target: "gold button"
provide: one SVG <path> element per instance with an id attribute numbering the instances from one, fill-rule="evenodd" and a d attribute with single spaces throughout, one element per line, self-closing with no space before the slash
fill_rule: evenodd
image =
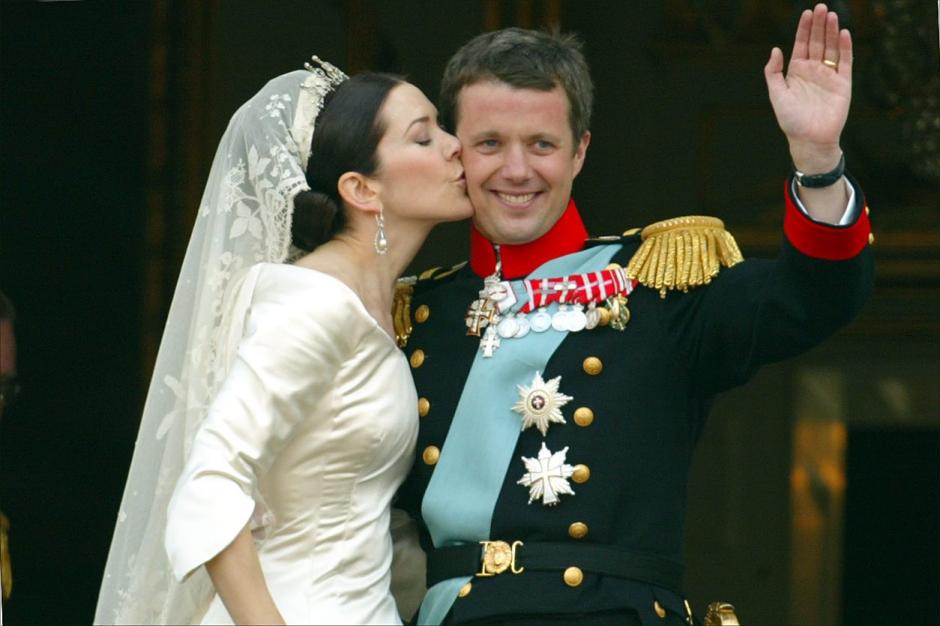
<path id="1" fill-rule="evenodd" d="M 423 323 L 428 319 L 430 312 L 428 305 L 421 304 L 416 310 L 415 314 L 415 318 L 418 323 Z"/>
<path id="2" fill-rule="evenodd" d="M 589 407 L 580 407 L 574 411 L 574 420 L 577 425 L 584 427 L 591 425 L 594 420 L 594 413 Z"/>
<path id="3" fill-rule="evenodd" d="M 419 398 L 417 405 L 419 416 L 424 417 L 429 413 L 430 407 L 430 403 L 428 399 L 424 397 Z"/>
<path id="4" fill-rule="evenodd" d="M 437 447 L 432 445 L 425 448 L 422 454 L 422 458 L 425 464 L 430 465 L 435 465 L 438 461 L 440 457 L 440 451 Z"/>
<path id="5" fill-rule="evenodd" d="M 666 616 L 666 611 L 658 601 L 654 601 L 653 607 L 656 614 L 659 618 L 664 619 Z"/>
<path id="6" fill-rule="evenodd" d="M 589 375 L 595 376 L 601 373 L 603 369 L 603 363 L 599 358 L 592 356 L 583 360 L 583 370 Z"/>
<path id="7" fill-rule="evenodd" d="M 622 267 L 619 263 L 612 262 L 607 265 L 605 269 L 607 270 L 611 270 L 622 269 Z"/>
<path id="8" fill-rule="evenodd" d="M 425 358 L 425 354 L 422 349 L 417 349 L 411 354 L 410 359 L 410 366 L 414 369 L 421 367 L 424 362 Z"/>
<path id="9" fill-rule="evenodd" d="M 462 586 L 458 592 L 458 597 L 463 598 L 470 594 L 472 587 L 472 582 L 468 582 Z"/>
<path id="10" fill-rule="evenodd" d="M 606 326 L 609 324 L 611 316 L 609 310 L 604 307 L 599 307 L 595 310 L 597 310 L 599 317 L 598 326 Z"/>
<path id="11" fill-rule="evenodd" d="M 569 536 L 574 539 L 581 539 L 588 535 L 588 526 L 581 522 L 574 522 L 569 526 L 568 531 Z"/>
<path id="12" fill-rule="evenodd" d="M 573 469 L 572 478 L 575 482 L 580 484 L 584 483 L 588 481 L 591 473 L 589 467 L 583 464 L 577 464 Z"/>
<path id="13" fill-rule="evenodd" d="M 868 206 L 865 206 L 864 209 L 866 215 L 868 215 L 870 214 L 870 210 Z"/>
<path id="14" fill-rule="evenodd" d="M 875 237 L 873 233 L 869 233 L 868 239 L 868 243 L 871 244 L 873 244 L 875 240 Z"/>
<path id="15" fill-rule="evenodd" d="M 580 568 L 573 566 L 568 568 L 564 571 L 563 578 L 565 583 L 571 587 L 578 587 L 583 581 L 583 573 Z"/>

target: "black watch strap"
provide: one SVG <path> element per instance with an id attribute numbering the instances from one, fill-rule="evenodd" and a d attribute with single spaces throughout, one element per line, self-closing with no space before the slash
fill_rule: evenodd
<path id="1" fill-rule="evenodd" d="M 845 160 L 843 152 L 836 167 L 832 170 L 825 173 L 809 175 L 799 171 L 794 166 L 793 170 L 796 181 L 800 186 L 807 188 L 820 188 L 830 186 L 840 179 L 845 174 Z"/>

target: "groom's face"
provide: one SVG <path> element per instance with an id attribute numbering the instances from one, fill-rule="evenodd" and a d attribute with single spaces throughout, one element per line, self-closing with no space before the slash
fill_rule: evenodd
<path id="1" fill-rule="evenodd" d="M 456 133 L 463 146 L 462 159 L 466 173 L 467 191 L 474 208 L 474 223 L 480 232 L 496 243 L 519 244 L 530 242 L 544 235 L 562 215 L 570 198 L 573 181 L 582 168 L 590 136 L 588 132 L 576 140 L 569 125 L 569 103 L 564 91 L 559 85 L 550 91 L 515 88 L 496 80 L 467 85 L 459 92 Z"/>

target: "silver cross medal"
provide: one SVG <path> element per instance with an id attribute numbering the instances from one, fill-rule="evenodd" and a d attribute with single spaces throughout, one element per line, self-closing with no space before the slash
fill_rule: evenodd
<path id="1" fill-rule="evenodd" d="M 501 344 L 501 340 L 496 331 L 496 327 L 491 325 L 487 328 L 481 341 L 480 347 L 483 357 L 487 358 L 491 358 L 496 350 Z"/>
<path id="2" fill-rule="evenodd" d="M 527 471 L 516 483 L 529 488 L 529 505 L 535 500 L 541 498 L 543 505 L 554 506 L 558 504 L 560 494 L 572 495 L 576 494 L 567 479 L 572 476 L 574 467 L 566 463 L 567 446 L 558 452 L 552 453 L 543 442 L 537 458 L 522 457 Z"/>

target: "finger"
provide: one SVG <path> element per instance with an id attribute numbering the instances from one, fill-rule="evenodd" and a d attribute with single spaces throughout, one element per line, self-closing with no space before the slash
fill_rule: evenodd
<path id="1" fill-rule="evenodd" d="M 783 73 L 784 58 L 783 53 L 778 47 L 774 47 L 771 52 L 770 58 L 764 68 L 764 73 L 768 88 L 769 94 L 773 100 L 774 94 L 787 88 L 786 82 Z"/>
<path id="2" fill-rule="evenodd" d="M 809 60 L 822 61 L 825 50 L 825 24 L 827 12 L 827 7 L 823 4 L 817 4 L 813 11 L 812 19 L 812 23 L 810 35 L 808 56 Z"/>
<path id="3" fill-rule="evenodd" d="M 839 48 L 839 31 L 838 16 L 835 12 L 831 12 L 826 16 L 825 31 L 825 49 L 823 59 L 831 61 L 838 64 L 840 59 Z"/>
<path id="4" fill-rule="evenodd" d="M 853 57 L 853 48 L 852 39 L 850 33 L 847 29 L 842 29 L 839 35 L 839 53 L 840 55 L 838 69 L 839 74 L 851 79 Z"/>
<path id="5" fill-rule="evenodd" d="M 796 32 L 794 44 L 791 54 L 791 60 L 804 59 L 808 58 L 808 47 L 813 16 L 813 11 L 806 9 L 801 15 Z"/>

